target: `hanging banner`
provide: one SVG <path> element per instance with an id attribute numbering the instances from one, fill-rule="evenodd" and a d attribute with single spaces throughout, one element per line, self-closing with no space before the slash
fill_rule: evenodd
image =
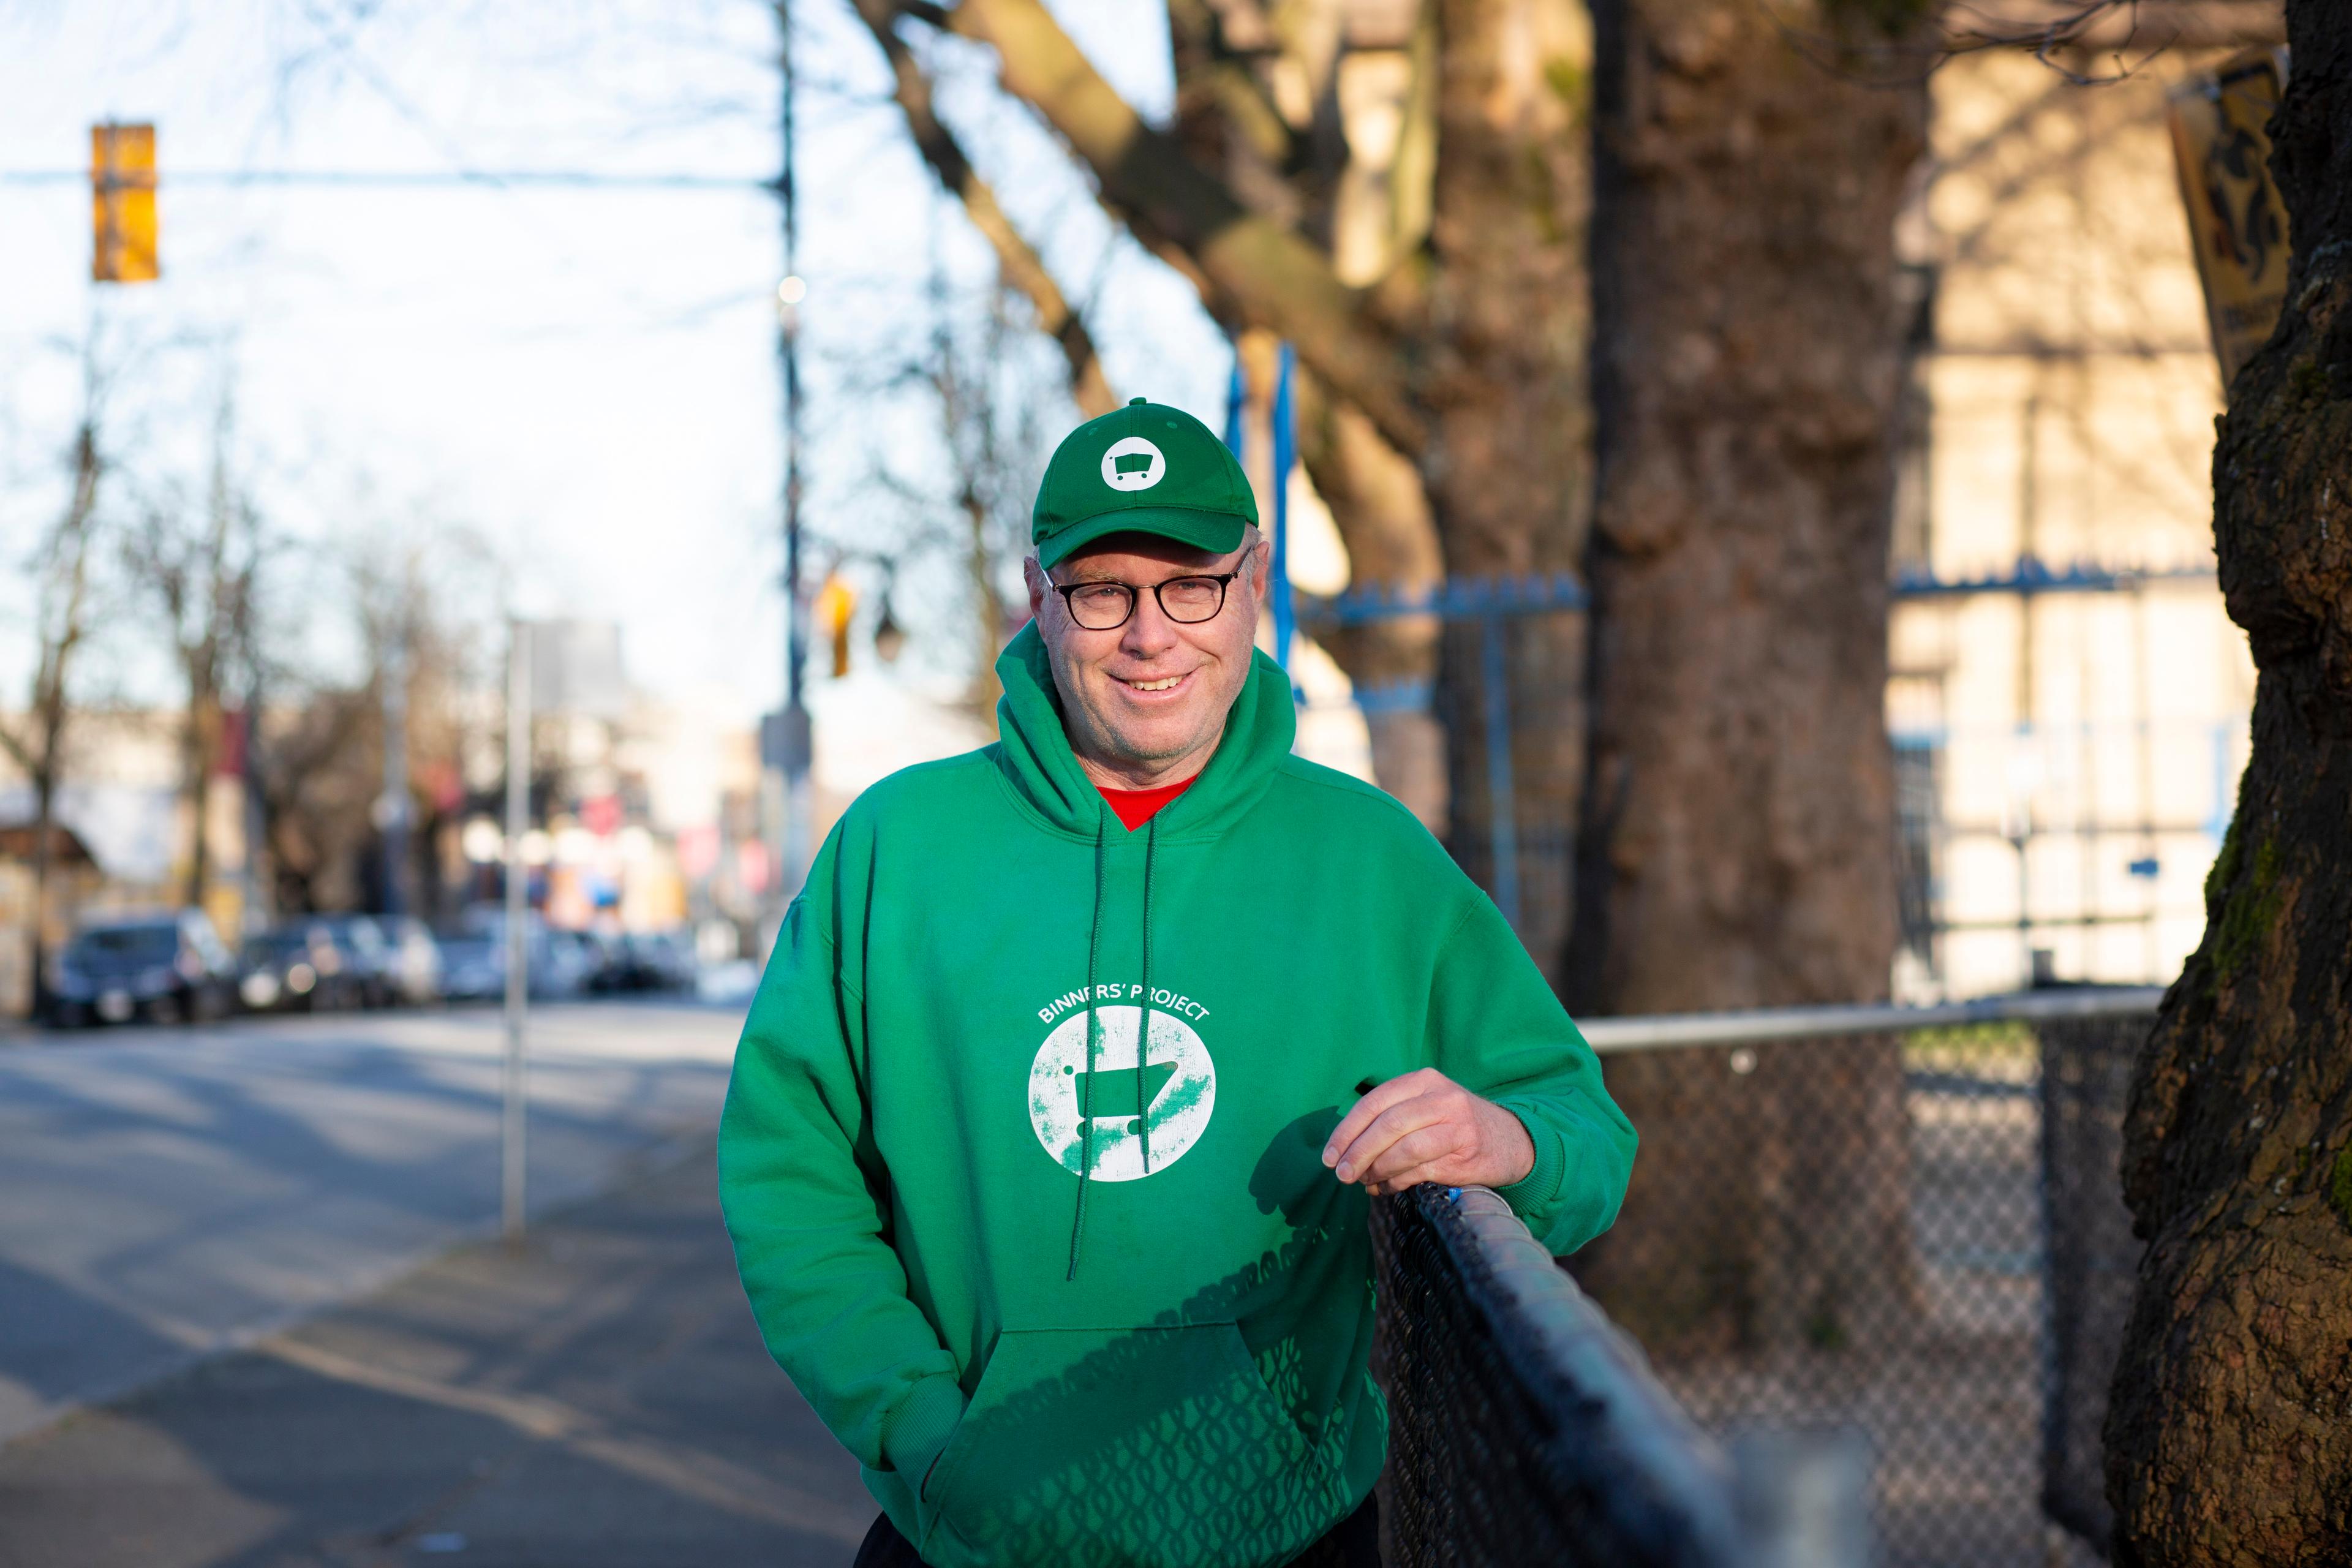
<path id="1" fill-rule="evenodd" d="M 2284 301 L 2289 258 L 2286 210 L 2268 170 L 2271 143 L 2265 129 L 2283 96 L 2289 68 L 2286 48 L 2251 50 L 2183 83 L 2170 95 L 2169 118 L 2178 174 L 2225 395 L 2240 368 L 2270 336 Z"/>

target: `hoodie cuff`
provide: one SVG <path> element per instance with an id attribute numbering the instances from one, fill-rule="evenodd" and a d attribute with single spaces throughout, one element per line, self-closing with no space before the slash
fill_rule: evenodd
<path id="1" fill-rule="evenodd" d="M 1557 1197 L 1567 1163 L 1561 1140 L 1555 1131 L 1509 1102 L 1498 1102 L 1518 1118 L 1527 1131 L 1535 1154 L 1534 1163 L 1528 1175 L 1517 1182 L 1494 1190 L 1521 1220 L 1549 1205 Z"/>
<path id="2" fill-rule="evenodd" d="M 963 1415 L 966 1402 L 955 1376 L 942 1372 L 919 1380 L 885 1420 L 881 1436 L 882 1454 L 889 1468 L 899 1473 L 919 1495 L 929 1468 L 947 1444 Z"/>

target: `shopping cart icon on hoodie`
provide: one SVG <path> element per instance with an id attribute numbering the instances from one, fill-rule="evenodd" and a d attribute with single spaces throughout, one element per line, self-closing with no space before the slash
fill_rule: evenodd
<path id="1" fill-rule="evenodd" d="M 1072 1081 L 1072 1089 L 1081 1114 L 1098 1123 L 1123 1123 L 1125 1131 L 1133 1131 L 1138 1103 L 1138 1068 L 1132 1067 L 1087 1071 L 1066 1068 Z M 1143 1105 L 1153 1105 L 1179 1068 L 1175 1062 L 1154 1062 L 1140 1069 L 1145 1075 Z M 1092 1102 L 1087 1100 L 1088 1081 L 1092 1080 Z"/>

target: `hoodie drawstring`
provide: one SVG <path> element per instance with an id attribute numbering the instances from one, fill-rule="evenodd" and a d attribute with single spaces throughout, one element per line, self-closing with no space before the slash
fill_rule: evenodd
<path id="1" fill-rule="evenodd" d="M 1100 1028 L 1097 1012 L 1097 977 L 1104 899 L 1104 865 L 1107 822 L 1098 818 L 1094 860 L 1095 895 L 1086 979 L 1086 1021 L 1087 1068 L 1079 1100 L 1081 1143 L 1081 1165 L 1066 1281 L 1075 1279 L 1078 1263 L 1092 1163 L 1092 1105 Z"/>
<path id="2" fill-rule="evenodd" d="M 1147 838 L 1143 879 L 1142 910 L 1141 976 L 1137 1045 L 1137 1127 L 1140 1142 L 1141 1170 L 1147 1176 L 1150 1173 L 1148 1067 L 1148 1047 L 1152 994 L 1150 984 L 1151 877 L 1156 849 L 1157 816 L 1147 823 Z"/>
<path id="3" fill-rule="evenodd" d="M 1095 896 L 1087 973 L 1087 1069 L 1084 1088 L 1080 1092 L 1081 1166 L 1066 1281 L 1075 1281 L 1081 1250 L 1087 1193 L 1092 1172 L 1092 1101 L 1100 1041 L 1100 1026 L 1097 1012 L 1097 979 L 1105 895 L 1104 868 L 1108 812 L 1098 821 L 1095 850 Z M 1149 1110 L 1147 1079 L 1149 1031 L 1151 1014 L 1150 969 L 1151 879 L 1156 851 L 1157 816 L 1148 824 L 1143 879 L 1142 958 L 1137 1046 L 1137 1125 L 1143 1172 L 1150 1172 Z"/>

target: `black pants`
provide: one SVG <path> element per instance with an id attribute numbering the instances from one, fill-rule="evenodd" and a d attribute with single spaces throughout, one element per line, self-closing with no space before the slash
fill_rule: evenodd
<path id="1" fill-rule="evenodd" d="M 1377 1509 L 1374 1498 L 1368 1495 L 1362 1504 L 1293 1562 L 1292 1568 L 1380 1568 Z M 860 1548 L 852 1568 L 919 1568 L 921 1561 L 914 1549 L 886 1516 L 877 1517 Z"/>

